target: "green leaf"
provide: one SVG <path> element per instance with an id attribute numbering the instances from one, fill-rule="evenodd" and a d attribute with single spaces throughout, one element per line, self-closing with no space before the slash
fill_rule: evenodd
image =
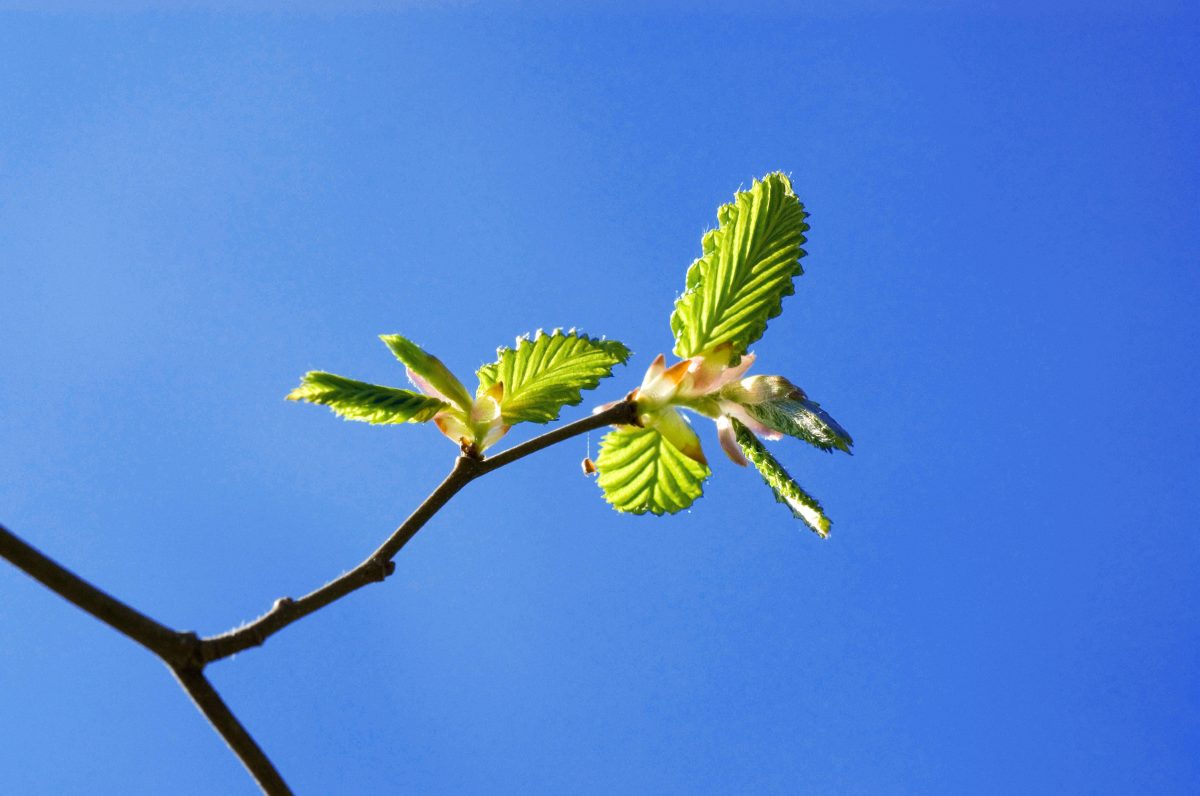
<path id="1" fill-rule="evenodd" d="M 774 430 L 800 439 L 826 451 L 836 448 L 851 454 L 852 438 L 819 404 L 808 398 L 804 391 L 783 377 L 759 375 L 726 385 L 720 391 L 721 398 L 740 404 L 753 419 Z"/>
<path id="2" fill-rule="evenodd" d="M 472 403 L 469 392 L 461 382 L 440 360 L 426 352 L 414 343 L 400 335 L 381 335 L 380 338 L 400 361 L 406 365 L 410 372 L 410 378 L 418 387 L 423 389 L 422 380 L 452 403 L 456 404 L 465 412 L 470 412 Z"/>
<path id="3" fill-rule="evenodd" d="M 773 173 L 754 183 L 749 191 L 736 193 L 734 202 L 718 209 L 719 227 L 707 233 L 702 240 L 702 256 L 688 268 L 684 293 L 677 299 L 670 323 L 676 342 L 674 352 L 683 359 L 707 352 L 724 341 L 733 344 L 735 362 L 764 333 L 768 320 L 780 314 L 782 297 L 794 293 L 793 278 L 804 273 L 800 265 L 807 213 L 793 192 L 789 178 L 781 173 Z"/>
<path id="4" fill-rule="evenodd" d="M 685 456 L 654 428 L 621 427 L 608 433 L 603 439 L 595 465 L 599 472 L 598 482 L 607 501 L 618 511 L 640 514 L 651 512 L 657 515 L 675 513 L 688 507 L 703 494 L 702 482 L 712 473 L 708 467 Z"/>
<path id="5" fill-rule="evenodd" d="M 482 367 L 478 372 L 479 382 L 478 395 L 483 395 L 498 383 L 503 383 L 503 394 L 500 402 L 503 421 L 507 424 L 528 421 L 544 423 L 557 419 L 561 406 L 578 404 L 582 401 L 581 390 L 595 388 L 601 378 L 611 376 L 613 366 L 626 362 L 631 352 L 618 341 L 592 339 L 573 330 L 566 332 L 556 330 L 549 335 L 539 331 L 532 340 L 527 337 L 518 339 L 516 348 L 501 348 L 497 350 L 498 360 Z"/>
<path id="6" fill-rule="evenodd" d="M 314 371 L 303 375 L 300 386 L 287 395 L 288 400 L 305 401 L 330 407 L 335 413 L 349 420 L 363 421 L 374 424 L 390 424 L 427 421 L 448 405 L 440 400 L 411 391 L 366 383 L 325 372 Z"/>
<path id="7" fill-rule="evenodd" d="M 777 501 L 787 506 L 796 518 L 803 520 L 810 528 L 823 538 L 827 536 L 831 524 L 817 500 L 802 489 L 750 430 L 735 418 L 731 418 L 736 440 L 747 459 L 755 466 L 776 497 Z"/>
<path id="8" fill-rule="evenodd" d="M 744 405 L 749 415 L 772 429 L 797 438 L 826 451 L 832 451 L 835 447 L 849 454 L 853 441 L 849 434 L 815 402 L 807 399 L 789 399 Z"/>

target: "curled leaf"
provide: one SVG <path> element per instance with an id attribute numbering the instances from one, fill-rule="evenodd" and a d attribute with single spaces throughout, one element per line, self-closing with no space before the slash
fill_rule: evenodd
<path id="1" fill-rule="evenodd" d="M 787 506 L 795 517 L 802 520 L 815 532 L 822 537 L 827 537 L 831 523 L 817 500 L 811 496 L 794 480 L 751 431 L 735 418 L 730 418 L 736 441 L 745 456 L 757 469 L 765 482 L 772 490 L 778 502 Z"/>

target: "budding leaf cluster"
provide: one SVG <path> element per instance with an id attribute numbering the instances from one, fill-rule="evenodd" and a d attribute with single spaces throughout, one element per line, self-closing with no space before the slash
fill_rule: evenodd
<path id="1" fill-rule="evenodd" d="M 754 465 L 780 502 L 823 538 L 831 526 L 819 503 L 796 483 L 760 440 L 792 436 L 826 451 L 839 450 L 849 453 L 853 443 L 849 434 L 798 387 L 781 376 L 744 376 L 755 358 L 748 348 L 765 333 L 769 320 L 781 314 L 783 297 L 794 293 L 794 279 L 802 274 L 807 215 L 786 174 L 772 173 L 759 180 L 717 211 L 718 226 L 703 236 L 701 256 L 687 269 L 684 292 L 678 297 L 670 321 L 679 362 L 669 366 L 662 355 L 652 363 L 636 393 L 641 428 L 635 433 L 620 428 L 605 436 L 595 465 L 605 498 L 616 510 L 633 513 L 674 513 L 686 508 L 702 495 L 702 484 L 711 472 L 698 437 L 684 411 L 714 420 L 723 451 L 738 465 Z"/>
<path id="2" fill-rule="evenodd" d="M 396 334 L 380 336 L 396 358 L 406 366 L 408 378 L 420 392 L 366 383 L 323 372 L 309 372 L 287 399 L 326 405 L 343 418 L 378 424 L 433 421 L 444 434 L 461 447 L 480 454 L 499 439 L 514 425 L 521 422 L 545 423 L 557 419 L 561 407 L 580 403 L 582 390 L 596 388 L 600 379 L 611 375 L 613 366 L 626 362 L 631 352 L 620 342 L 591 338 L 574 330 L 520 337 L 515 348 L 499 348 L 497 360 L 478 369 L 479 384 L 474 396 L 442 362 L 408 339 Z"/>
<path id="3" fill-rule="evenodd" d="M 757 357 L 748 349 L 763 336 L 769 321 L 781 313 L 783 298 L 794 293 L 794 279 L 802 274 L 807 214 L 786 175 L 772 172 L 717 210 L 717 226 L 702 237 L 700 257 L 687 269 L 684 288 L 669 319 L 678 362 L 669 365 L 661 354 L 652 362 L 641 383 L 626 399 L 636 401 L 637 424 L 615 428 L 603 438 L 596 462 L 585 461 L 585 472 L 596 472 L 605 499 L 618 511 L 636 514 L 679 513 L 700 497 L 711 470 L 689 415 L 714 420 L 721 448 L 737 465 L 753 465 L 781 503 L 819 535 L 826 536 L 831 524 L 818 501 L 801 488 L 762 442 L 791 436 L 825 451 L 851 452 L 852 438 L 815 400 L 782 375 L 745 375 Z M 514 346 L 497 349 L 497 359 L 477 370 L 478 387 L 472 392 L 438 359 L 400 334 L 380 337 L 405 368 L 415 390 L 375 385 L 324 372 L 309 372 L 288 398 L 327 406 L 344 418 L 378 424 L 431 422 L 465 451 L 479 456 L 518 422 L 554 422 L 563 407 L 577 404 L 631 354 L 622 343 L 559 329 L 518 338 Z"/>

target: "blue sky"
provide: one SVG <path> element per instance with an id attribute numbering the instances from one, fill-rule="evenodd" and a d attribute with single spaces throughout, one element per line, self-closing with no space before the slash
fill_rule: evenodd
<path id="1" fill-rule="evenodd" d="M 574 440 L 471 485 L 400 554 L 397 573 L 209 672 L 299 793 L 688 793 L 1193 793 L 1200 789 L 1197 496 L 1200 430 L 1195 418 L 1200 196 L 1200 16 L 1182 4 L 1149 11 L 899 10 L 886 4 L 838 15 L 776 8 L 747 14 L 490 12 L 468 5 L 363 14 L 4 14 L 0 29 L 0 523 L 167 624 L 212 634 L 259 614 L 278 596 L 302 594 L 360 561 L 444 475 L 454 451 L 431 427 L 366 427 L 281 398 L 314 367 L 399 386 L 404 373 L 375 335 L 397 331 L 417 340 L 466 375 L 524 331 L 570 325 L 627 342 L 636 357 L 565 419 L 625 393 L 671 339 L 666 318 L 717 206 L 764 172 L 786 170 L 811 213 L 806 273 L 757 348 L 761 368 L 795 380 L 856 436 L 853 459 L 782 442 L 775 452 L 833 516 L 833 537 L 821 542 L 775 503 L 756 475 L 717 459 L 714 435 L 701 428 L 717 471 L 691 512 L 661 519 L 613 514 L 578 465 L 600 437 Z M 153 657 L 3 565 L 0 572 L 0 791 L 16 793 L 254 793 L 248 778 Z"/>

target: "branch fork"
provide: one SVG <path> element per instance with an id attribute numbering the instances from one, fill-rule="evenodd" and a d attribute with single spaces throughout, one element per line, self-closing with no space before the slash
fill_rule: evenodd
<path id="1" fill-rule="evenodd" d="M 264 643 L 277 632 L 366 585 L 383 581 L 395 572 L 394 557 L 449 500 L 471 481 L 552 445 L 606 425 L 637 425 L 637 406 L 631 395 L 590 416 L 560 427 L 488 458 L 471 446 L 463 448 L 448 476 L 376 550 L 357 566 L 299 599 L 279 597 L 265 614 L 237 628 L 201 639 L 195 632 L 174 630 L 101 590 L 0 526 L 0 556 L 73 604 L 151 651 L 163 662 L 266 794 L 288 794 L 292 792 L 272 762 L 222 699 L 203 672 L 208 665 Z"/>

